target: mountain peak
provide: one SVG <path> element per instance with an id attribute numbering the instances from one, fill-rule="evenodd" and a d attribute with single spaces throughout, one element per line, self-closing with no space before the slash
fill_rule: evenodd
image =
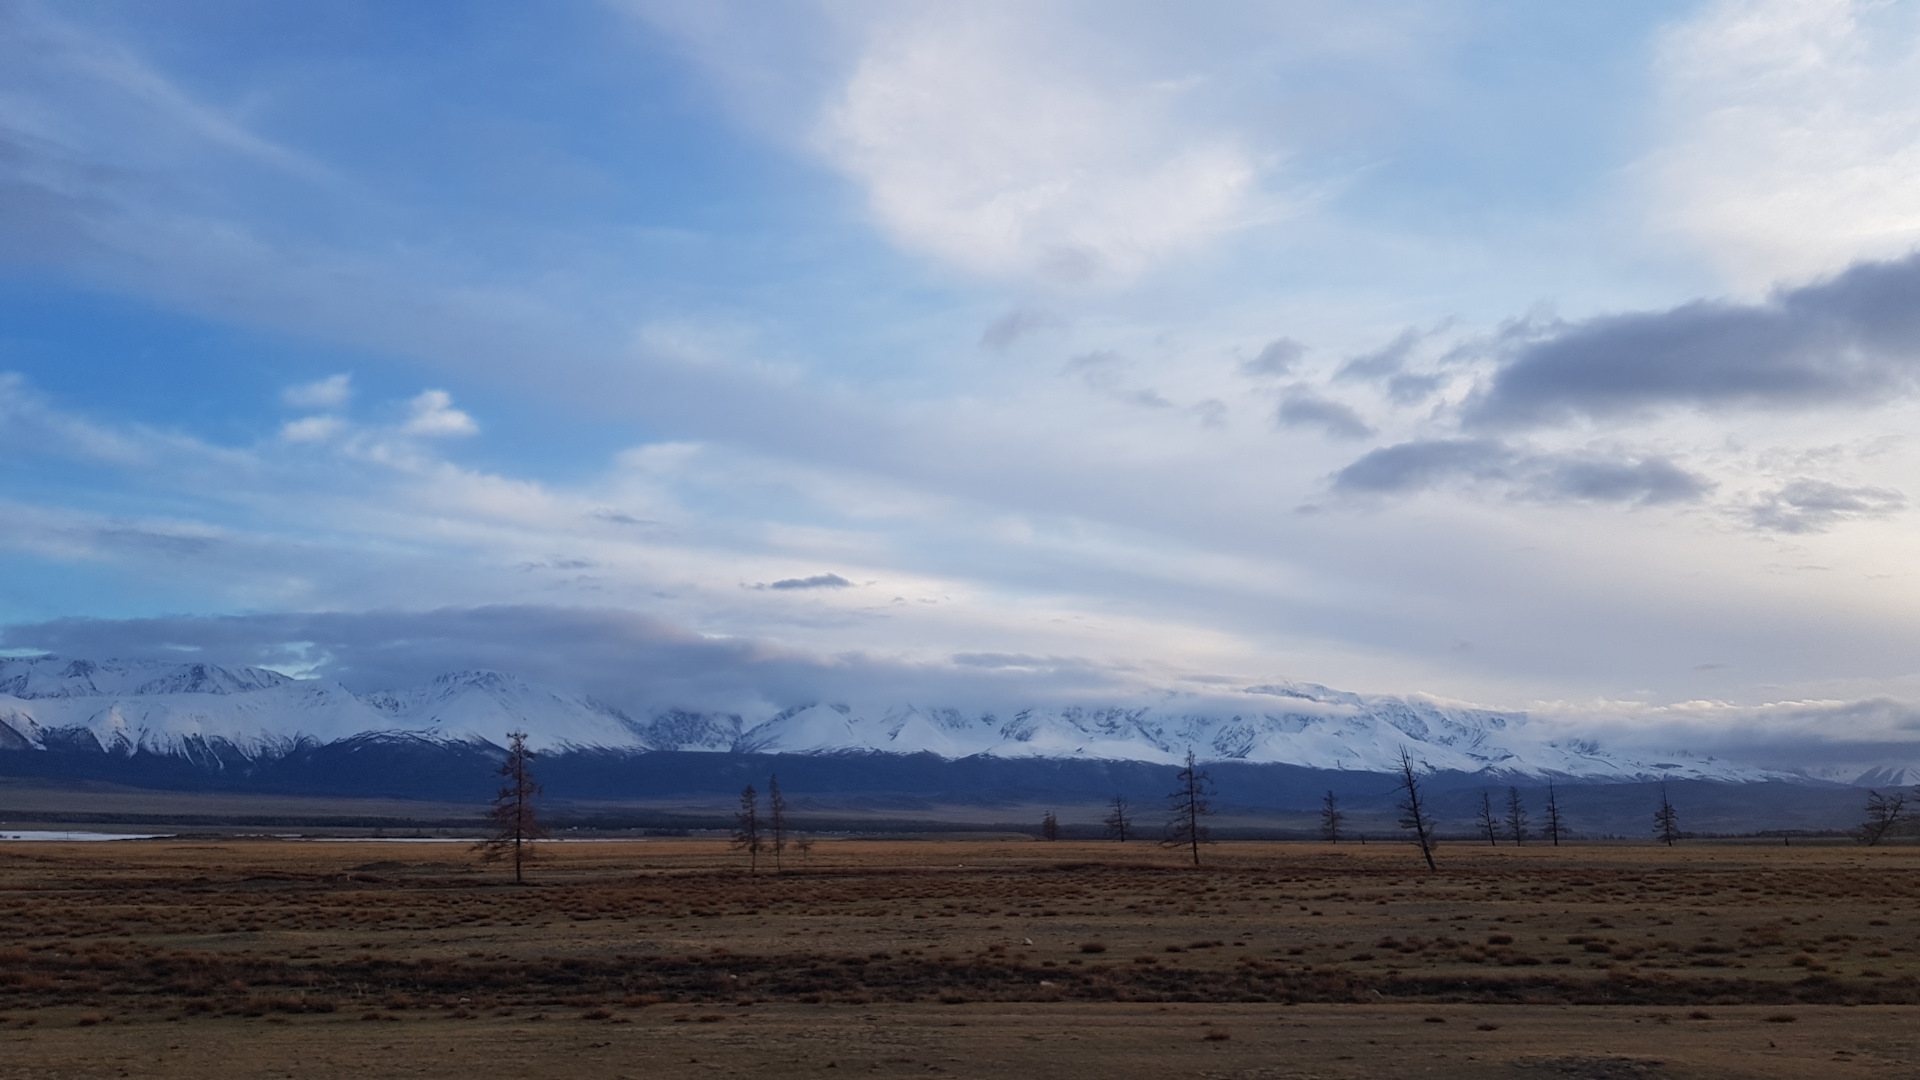
<path id="1" fill-rule="evenodd" d="M 513 676 L 490 669 L 473 669 L 441 674 L 433 680 L 433 685 L 439 687 L 469 687 L 494 692 L 527 688 L 527 684 Z"/>
<path id="2" fill-rule="evenodd" d="M 94 661 L 49 656 L 34 658 L 0 659 L 0 693 L 25 700 L 88 697 L 107 695 L 224 694 L 244 693 L 294 683 L 294 679 L 273 670 L 252 667 L 228 668 L 203 662 L 171 663 L 163 661 L 121 660 Z"/>
<path id="3" fill-rule="evenodd" d="M 187 755 L 213 740 L 248 754 L 268 754 L 297 743 L 385 733 L 452 743 L 501 745 L 512 730 L 525 731 L 537 750 L 689 751 L 818 754 L 853 752 L 1178 763 L 1191 748 L 1204 760 L 1377 772 L 1394 772 L 1405 748 L 1423 768 L 1498 776 L 1640 780 L 1672 777 L 1740 781 L 1785 778 L 1786 774 L 1680 753 L 1641 760 L 1533 723 L 1524 713 L 1500 712 L 1425 698 L 1358 695 L 1300 682 L 1250 687 L 1242 694 L 1206 699 L 963 708 L 930 702 L 814 703 L 747 714 L 698 706 L 654 709 L 637 720 L 593 699 L 486 668 L 447 672 L 417 687 L 352 695 L 333 684 L 252 668 L 229 669 L 202 662 L 94 661 L 45 658 L 0 660 L 0 750 L 78 746 Z M 1892 764 L 1864 781 L 1891 784 L 1901 775 Z"/>

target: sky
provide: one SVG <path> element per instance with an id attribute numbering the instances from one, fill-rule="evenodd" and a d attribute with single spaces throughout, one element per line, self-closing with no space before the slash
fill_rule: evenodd
<path id="1" fill-rule="evenodd" d="M 1920 4 L 1885 0 L 1741 0 L 1581 5 L 1485 0 L 1254 3 L 534 2 L 283 4 L 0 0 L 0 648 L 13 655 L 199 656 L 327 676 L 364 690 L 468 666 L 502 667 L 640 704 L 771 709 L 819 696 L 1208 700 L 1286 680 L 1508 708 L 1731 747 L 1920 743 L 1920 488 Z"/>

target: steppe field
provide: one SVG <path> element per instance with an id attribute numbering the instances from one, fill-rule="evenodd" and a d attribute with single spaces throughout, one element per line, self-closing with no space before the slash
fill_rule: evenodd
<path id="1" fill-rule="evenodd" d="M 722 841 L 553 842 L 522 887 L 459 844 L 229 840 L 0 844 L 0 1080 L 18 1077 L 1016 1077 L 1020 1080 L 1147 1077 L 1920 1077 L 1920 848 L 1685 846 L 1443 847 L 1431 875 L 1410 847 L 1244 843 L 1213 845 L 1199 869 L 1150 844 L 989 841 L 825 841 L 753 876 Z"/>

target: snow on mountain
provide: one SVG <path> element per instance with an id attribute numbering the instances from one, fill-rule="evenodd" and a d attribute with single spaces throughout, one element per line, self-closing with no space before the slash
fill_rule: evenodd
<path id="1" fill-rule="evenodd" d="M 276 672 L 198 664 L 48 660 L 0 660 L 0 748 L 58 748 L 200 756 L 210 750 L 230 750 L 246 757 L 275 756 L 305 742 L 322 744 L 372 732 L 413 735 L 438 741 L 503 744 L 509 731 L 525 729 L 535 750 L 638 749 L 644 746 L 624 714 L 583 697 L 543 688 L 492 671 L 446 674 L 424 687 L 356 696 L 334 683 L 292 679 Z"/>
<path id="2" fill-rule="evenodd" d="M 1403 746 L 1426 769 L 1620 780 L 1659 778 L 1755 781 L 1787 775 L 1685 753 L 1650 761 L 1622 757 L 1590 741 L 1538 738 L 1525 715 L 1447 705 L 1421 699 L 1355 695 L 1305 683 L 1254 687 L 1220 705 L 1047 706 L 999 712 L 897 703 L 866 707 L 829 703 L 801 705 L 755 721 L 730 713 L 666 710 L 640 721 L 592 699 L 487 670 L 446 674 L 425 686 L 356 696 L 335 684 L 258 669 L 229 669 L 203 664 L 43 659 L 0 660 L 0 749 L 75 749 L 199 756 L 229 751 L 249 757 L 274 756 L 296 747 L 370 735 L 401 736 L 445 743 L 502 745 L 509 731 L 524 730 L 536 751 L 599 750 L 818 753 L 854 751 L 1176 763 L 1191 749 L 1201 760 L 1275 763 L 1366 772 L 1393 772 Z"/>
<path id="3" fill-rule="evenodd" d="M 535 751 L 589 749 L 638 749 L 643 745 L 636 725 L 624 713 L 586 697 L 541 687 L 491 670 L 444 674 L 426 686 L 400 691 L 383 691 L 365 695 L 361 700 L 382 718 L 384 726 L 440 739 L 503 744 L 509 731 L 522 730 Z"/>
<path id="4" fill-rule="evenodd" d="M 1920 765 L 1906 765 L 1891 764 L 1868 767 L 1822 766 L 1798 770 L 1806 777 L 1868 789 L 1892 789 L 1913 786 L 1920 782 Z"/>
<path id="5" fill-rule="evenodd" d="M 1533 739 L 1525 715 L 1472 709 L 1390 697 L 1363 697 L 1305 683 L 1252 688 L 1237 711 L 1132 706 L 1031 708 L 1002 713 L 905 704 L 863 709 L 844 704 L 817 704 L 788 709 L 754 725 L 735 715 L 671 710 L 634 727 L 645 746 L 659 750 L 807 753 L 859 750 L 898 753 L 931 753 L 950 758 L 978 755 L 1178 763 L 1190 747 L 1201 760 L 1288 764 L 1355 771 L 1390 772 L 1397 768 L 1400 748 L 1406 746 L 1423 768 L 1472 772 L 1490 770 L 1518 775 L 1561 775 L 1622 780 L 1656 778 L 1752 781 L 1783 775 L 1682 752 L 1658 761 L 1641 761 L 1610 754 L 1592 741 Z"/>
<path id="6" fill-rule="evenodd" d="M 1682 754 L 1654 763 L 1610 755 L 1593 742 L 1529 739 L 1526 716 L 1387 697 L 1363 697 L 1312 685 L 1292 684 L 1249 691 L 1243 710 L 1229 712 L 1158 707 L 1060 707 L 969 713 L 952 708 L 900 705 L 865 711 L 841 704 L 789 709 L 758 725 L 744 725 L 736 718 L 677 713 L 670 725 L 646 724 L 639 729 L 650 748 L 801 753 L 865 750 L 899 753 L 929 752 L 950 758 L 974 755 L 1180 762 L 1190 748 L 1204 761 L 1242 761 L 1373 772 L 1395 771 L 1403 745 L 1423 768 L 1538 776 L 1552 774 L 1625 780 L 1656 777 L 1750 781 L 1777 776 L 1736 763 Z"/>
<path id="7" fill-rule="evenodd" d="M 240 691 L 225 690 L 47 695 L 30 699 L 0 694 L 0 747 L 105 751 L 119 754 L 148 753 L 199 758 L 231 752 L 250 758 L 282 754 L 305 742 L 328 742 L 379 726 L 379 717 L 346 690 L 332 684 L 287 680 L 281 684 Z M 196 685 L 190 679 L 174 685 Z"/>
<path id="8" fill-rule="evenodd" d="M 202 663 L 168 664 L 159 662 L 63 660 L 56 658 L 0 659 L 0 695 L 30 699 L 190 693 L 233 694 L 286 685 L 296 681 L 275 671 L 252 668 L 228 669 Z"/>

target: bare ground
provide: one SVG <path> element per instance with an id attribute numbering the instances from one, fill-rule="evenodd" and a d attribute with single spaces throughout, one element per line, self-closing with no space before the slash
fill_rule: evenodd
<path id="1" fill-rule="evenodd" d="M 780 873 L 752 875 L 721 843 L 678 841 L 552 844 L 523 888 L 449 844 L 161 841 L 0 845 L 0 1076 L 438 1076 L 929 1075 L 1054 1077 L 1207 1076 L 1920 1077 L 1919 849 L 1733 847 L 1444 848 L 1442 872 L 1428 875 L 1407 848 L 1223 843 L 1198 870 L 1149 845 L 968 842 L 824 842 Z"/>

